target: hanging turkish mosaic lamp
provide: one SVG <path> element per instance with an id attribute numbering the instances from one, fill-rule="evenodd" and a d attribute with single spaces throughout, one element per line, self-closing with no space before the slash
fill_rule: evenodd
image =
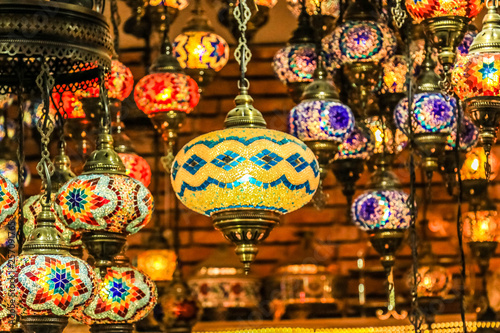
<path id="1" fill-rule="evenodd" d="M 298 27 L 293 33 L 287 45 L 276 53 L 273 59 L 273 68 L 275 73 L 283 84 L 287 86 L 289 94 L 295 103 L 299 103 L 306 86 L 314 80 L 314 73 L 316 66 L 317 57 L 314 37 L 316 32 L 311 24 L 310 17 L 306 9 L 305 0 L 301 0 L 302 5 L 302 9 L 298 19 Z"/>
<path id="2" fill-rule="evenodd" d="M 395 261 L 395 253 L 401 245 L 404 239 L 405 231 L 409 228 L 411 220 L 411 215 L 408 194 L 401 190 L 399 181 L 396 176 L 391 170 L 390 159 L 379 159 L 377 162 L 377 168 L 371 177 L 371 180 L 368 186 L 369 189 L 355 199 L 351 207 L 351 211 L 353 222 L 362 230 L 368 233 L 370 241 L 374 248 L 381 256 L 381 262 L 387 276 L 389 284 L 388 288 L 389 300 L 386 313 L 379 309 L 377 316 L 382 319 L 386 319 L 391 316 L 402 319 L 406 317 L 407 313 L 403 311 L 399 314 L 396 309 L 393 275 L 393 268 Z"/>
<path id="3" fill-rule="evenodd" d="M 413 139 L 415 147 L 422 159 L 422 167 L 426 174 L 429 182 L 431 181 L 432 173 L 439 169 L 439 160 L 443 158 L 447 142 L 447 138 L 456 126 L 457 103 L 455 98 L 445 96 L 441 91 L 439 83 L 440 79 L 434 70 L 435 64 L 432 58 L 432 50 L 427 48 L 428 52 L 422 66 L 422 70 L 416 82 L 416 94 L 412 97 L 411 116 L 408 104 L 408 98 L 405 98 L 400 101 L 394 111 L 394 119 L 397 126 L 408 136 L 413 135 Z M 409 126 L 412 126 L 411 131 Z"/>
<path id="4" fill-rule="evenodd" d="M 319 23 L 323 24 L 322 30 L 327 34 L 332 32 L 331 31 L 335 28 L 335 24 L 340 15 L 340 0 L 305 0 L 305 4 L 307 11 L 307 13 L 311 16 L 314 23 L 318 22 Z M 302 9 L 302 0 L 287 0 L 287 7 L 292 13 L 295 17 L 299 17 Z"/>
<path id="5" fill-rule="evenodd" d="M 340 25 L 329 35 L 322 40 L 329 59 L 341 65 L 350 85 L 350 104 L 356 116 L 367 116 L 366 112 L 372 93 L 378 85 L 382 70 L 382 62 L 392 56 L 396 49 L 396 39 L 393 33 L 385 23 L 379 22 L 379 14 L 373 5 L 368 0 L 359 0 L 350 4 L 344 16 L 344 22 Z"/>
<path id="6" fill-rule="evenodd" d="M 180 129 L 187 114 L 195 108 L 199 101 L 200 95 L 198 86 L 195 80 L 184 73 L 182 68 L 174 56 L 172 46 L 168 37 L 168 24 L 163 33 L 163 37 L 161 54 L 152 65 L 150 69 L 150 73 L 144 77 L 137 83 L 134 93 L 134 98 L 138 108 L 146 114 L 151 120 L 155 128 L 161 134 L 166 146 L 166 151 L 165 156 L 162 161 L 167 171 L 170 171 L 171 166 L 174 156 L 175 147 L 177 143 L 179 129 Z"/>
<path id="7" fill-rule="evenodd" d="M 457 174 L 462 167 L 465 160 L 466 153 L 472 149 L 476 144 L 478 140 L 478 132 L 477 128 L 467 116 L 462 117 L 462 124 L 460 125 L 459 156 L 459 160 L 457 165 L 456 155 L 454 149 L 456 145 L 456 134 L 457 130 L 455 126 L 447 139 L 444 157 L 440 162 L 440 171 L 445 181 L 448 192 L 451 196 L 455 196 L 459 193 L 455 193 L 457 189 Z"/>
<path id="8" fill-rule="evenodd" d="M 445 74 L 449 72 L 455 63 L 457 47 L 462 40 L 471 19 L 475 17 L 482 9 L 484 5 L 484 0 L 449 1 L 441 0 L 405 0 L 406 8 L 411 17 L 418 23 L 423 22 L 428 39 L 438 51 L 439 60 L 443 67 Z"/>
<path id="9" fill-rule="evenodd" d="M 340 145 L 349 135 L 353 131 L 354 125 L 354 117 L 349 107 L 340 102 L 338 93 L 336 89 L 327 79 L 327 74 L 322 62 L 321 55 L 318 59 L 319 65 L 315 72 L 315 80 L 306 87 L 302 97 L 302 101 L 290 111 L 289 120 L 289 132 L 304 142 L 312 151 L 315 155 L 319 165 L 320 176 L 321 182 L 325 179 Z M 325 201 L 325 196 L 320 186 L 314 199 L 315 205 L 320 209 L 324 207 Z"/>
<path id="10" fill-rule="evenodd" d="M 72 318 L 89 326 L 92 333 L 130 333 L 134 331 L 134 323 L 146 318 L 149 313 L 153 310 L 157 302 L 157 290 L 155 284 L 147 275 L 131 266 L 128 258 L 122 252 L 113 259 L 113 266 L 109 267 L 103 272 L 96 268 L 95 272 L 98 282 L 95 295 L 87 306 L 71 314 Z"/>
<path id="11" fill-rule="evenodd" d="M 488 288 L 487 277 L 490 264 L 490 260 L 494 255 L 500 239 L 500 218 L 498 215 L 498 211 L 496 206 L 486 192 L 480 201 L 469 206 L 469 211 L 464 214 L 463 236 L 469 247 L 476 261 L 479 268 L 479 273 L 482 279 L 482 297 L 486 304 L 478 315 L 479 320 L 495 320 L 496 316 L 494 311 L 491 306 L 488 296 Z"/>
<path id="12" fill-rule="evenodd" d="M 265 121 L 260 112 L 252 106 L 253 100 L 248 93 L 248 82 L 244 77 L 250 53 L 246 44 L 246 39 L 242 37 L 235 53 L 241 67 L 240 95 L 235 98 L 236 107 L 228 113 L 225 122 L 225 129 L 208 133 L 196 138 L 188 143 L 179 151 L 172 165 L 171 180 L 174 191 L 181 202 L 189 208 L 199 213 L 212 217 L 215 228 L 221 231 L 225 237 L 236 245 L 236 252 L 245 266 L 247 272 L 258 251 L 257 244 L 267 238 L 272 228 L 278 224 L 281 215 L 298 209 L 310 201 L 319 184 L 319 173 L 318 163 L 312 151 L 301 141 L 286 133 L 267 129 Z M 236 19 L 240 22 L 243 37 L 250 11 L 245 1 L 240 1 Z"/>
<path id="13" fill-rule="evenodd" d="M 251 11 L 251 17 L 247 24 L 245 31 L 245 37 L 248 41 L 252 41 L 258 31 L 268 22 L 270 10 L 277 4 L 278 0 L 254 0 L 252 6 L 249 7 Z M 234 18 L 234 11 L 238 2 L 229 0 L 222 0 L 222 6 L 218 13 L 218 19 L 221 24 L 229 29 L 237 42 L 241 35 L 239 30 L 238 23 Z"/>
<path id="14" fill-rule="evenodd" d="M 160 284 L 158 283 L 164 284 L 172 280 L 173 275 L 177 264 L 177 256 L 174 251 L 168 248 L 168 241 L 163 237 L 161 228 L 157 227 L 148 239 L 148 249 L 140 253 L 137 257 L 137 268 L 147 274 L 155 283 Z"/>
<path id="15" fill-rule="evenodd" d="M 178 262 L 173 277 L 158 300 L 158 304 L 155 309 L 154 316 L 157 322 L 159 322 L 164 332 L 187 333 L 191 333 L 193 327 L 199 319 L 201 315 L 201 305 L 197 298 L 183 278 L 180 266 Z"/>
<path id="16" fill-rule="evenodd" d="M 124 165 L 113 146 L 113 139 L 110 133 L 107 94 L 102 83 L 100 95 L 105 115 L 97 141 L 97 148 L 91 155 L 85 164 L 83 173 L 67 182 L 59 191 L 56 196 L 55 207 L 58 217 L 68 228 L 81 232 L 83 241 L 89 253 L 95 260 L 95 266 L 104 269 L 111 266 L 113 258 L 120 252 L 126 240 L 127 235 L 136 233 L 150 221 L 154 205 L 152 196 L 148 189 L 139 181 L 126 175 Z"/>
<path id="17" fill-rule="evenodd" d="M 397 54 L 388 59 L 387 61 L 382 64 L 382 79 L 378 102 L 382 113 L 389 117 L 392 115 L 397 104 L 405 97 L 406 87 L 406 76 L 409 69 L 406 57 L 399 54 Z"/>
<path id="18" fill-rule="evenodd" d="M 340 144 L 337 154 L 336 154 L 332 163 L 332 167 L 333 173 L 338 181 L 342 184 L 342 192 L 347 199 L 348 207 L 350 207 L 352 203 L 352 198 L 355 192 L 355 185 L 363 173 L 365 166 L 365 161 L 369 158 L 373 151 L 374 145 L 374 139 L 367 128 L 365 128 L 361 123 L 356 125 L 351 133 L 347 136 L 342 144 Z"/>
<path id="19" fill-rule="evenodd" d="M 71 163 L 69 158 L 65 153 L 65 145 L 62 141 L 59 148 L 59 152 L 54 159 L 53 163 L 54 167 L 54 172 L 51 177 L 52 195 L 51 201 L 53 201 L 58 190 L 67 182 L 76 175 L 71 170 Z M 42 210 L 42 205 L 43 193 L 29 197 L 24 203 L 23 208 L 24 223 L 23 226 L 23 233 L 27 236 L 34 230 L 38 216 Z M 56 216 L 55 223 L 55 227 L 62 237 L 66 244 L 68 244 L 70 253 L 75 256 L 81 258 L 83 255 L 83 251 L 81 237 L 80 233 L 68 229 Z M 53 207 L 50 211 L 54 212 Z"/>
<path id="20" fill-rule="evenodd" d="M 183 29 L 181 34 L 176 37 L 173 44 L 175 56 L 186 73 L 196 81 L 201 88 L 205 87 L 211 83 L 217 73 L 226 65 L 229 58 L 229 47 L 226 41 L 222 37 L 215 33 L 201 6 L 200 0 L 195 0 L 195 7 L 192 12 L 192 16 Z"/>
<path id="21" fill-rule="evenodd" d="M 460 58 L 455 67 L 452 74 L 452 81 L 454 84 L 454 90 L 458 97 L 466 103 L 466 111 L 479 129 L 479 142 L 484 148 L 486 153 L 489 154 L 492 146 L 496 141 L 497 132 L 500 121 L 500 85 L 497 72 L 500 68 L 500 43 L 498 39 L 500 32 L 500 16 L 497 12 L 498 5 L 496 1 L 493 4 L 488 6 L 488 12 L 484 17 L 482 30 L 474 39 L 469 49 L 469 55 Z"/>
<path id="22" fill-rule="evenodd" d="M 460 170 L 463 188 L 463 193 L 465 198 L 472 202 L 474 202 L 483 197 L 486 193 L 489 179 L 494 179 L 497 175 L 500 164 L 496 155 L 492 154 L 487 155 L 485 152 L 483 147 L 476 147 L 467 153 L 465 160 Z M 486 166 L 488 165 L 489 169 Z"/>

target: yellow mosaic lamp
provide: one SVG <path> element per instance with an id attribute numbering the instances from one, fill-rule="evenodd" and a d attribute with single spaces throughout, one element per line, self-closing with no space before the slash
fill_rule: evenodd
<path id="1" fill-rule="evenodd" d="M 251 54 L 246 44 L 246 38 L 242 37 L 234 55 L 241 68 L 240 94 L 235 99 L 236 107 L 228 113 L 225 122 L 225 129 L 208 133 L 196 138 L 185 145 L 179 152 L 173 162 L 171 172 L 171 181 L 174 191 L 181 202 L 189 208 L 202 214 L 212 217 L 215 228 L 221 231 L 225 237 L 236 245 L 236 253 L 244 264 L 247 273 L 258 251 L 257 244 L 266 238 L 274 226 L 278 224 L 281 215 L 299 209 L 310 201 L 319 185 L 319 167 L 313 152 L 300 140 L 286 133 L 267 129 L 263 115 L 252 105 L 253 100 L 248 93 L 249 84 L 245 77 L 246 66 Z M 234 12 L 244 37 L 250 10 L 245 1 L 239 1 L 240 10 Z"/>

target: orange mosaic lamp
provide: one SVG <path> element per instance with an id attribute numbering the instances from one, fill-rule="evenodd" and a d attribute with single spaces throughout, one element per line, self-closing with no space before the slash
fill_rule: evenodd
<path id="1" fill-rule="evenodd" d="M 491 154 L 487 155 L 483 147 L 476 147 L 467 153 L 465 160 L 460 170 L 464 192 L 465 197 L 471 200 L 482 197 L 482 195 L 486 192 L 489 179 L 494 179 L 496 176 L 500 165 L 498 159 L 495 154 Z"/>
<path id="2" fill-rule="evenodd" d="M 500 16 L 497 12 L 497 7 L 496 2 L 488 10 L 488 12 L 483 21 L 483 28 L 479 34 L 475 37 L 469 49 L 468 55 L 460 58 L 455 67 L 452 74 L 452 80 L 455 92 L 459 98 L 465 102 L 466 106 L 466 111 L 479 130 L 479 142 L 484 148 L 487 154 L 489 154 L 491 147 L 496 141 L 497 134 L 500 121 L 500 86 L 498 73 L 500 69 L 500 43 L 497 36 L 500 34 Z"/>
<path id="3" fill-rule="evenodd" d="M 438 49 L 438 56 L 445 72 L 449 72 L 452 68 L 456 57 L 456 50 L 463 38 L 469 23 L 482 9 L 486 3 L 482 0 L 405 0 L 406 9 L 412 18 L 418 23 L 423 22 L 428 39 L 432 42 L 434 47 Z"/>
<path id="4" fill-rule="evenodd" d="M 178 132 L 183 123 L 185 118 L 197 105 L 200 99 L 200 95 L 197 83 L 190 76 L 185 74 L 179 63 L 173 55 L 173 49 L 168 37 L 168 29 L 164 31 L 161 54 L 153 64 L 150 70 L 150 74 L 142 78 L 135 87 L 134 98 L 138 108 L 146 114 L 151 120 L 155 128 L 161 134 L 166 146 L 166 153 L 162 160 L 166 170 L 169 171 L 174 157 L 173 153 L 178 137 Z"/>

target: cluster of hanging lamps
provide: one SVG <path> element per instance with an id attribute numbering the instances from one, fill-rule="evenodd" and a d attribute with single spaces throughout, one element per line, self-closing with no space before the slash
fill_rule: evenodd
<path id="1" fill-rule="evenodd" d="M 457 101 L 452 97 L 444 96 L 439 85 L 440 79 L 434 71 L 435 65 L 432 59 L 430 47 L 423 64 L 421 72 L 416 82 L 416 92 L 412 98 L 411 115 L 410 114 L 408 98 L 405 98 L 400 101 L 394 111 L 394 117 L 396 125 L 408 136 L 410 136 L 410 131 L 409 126 L 413 126 L 412 131 L 415 147 L 422 159 L 422 167 L 430 180 L 433 172 L 439 169 L 439 160 L 443 158 L 447 142 L 447 139 L 453 129 L 456 129 L 456 123 Z"/>
<path id="2" fill-rule="evenodd" d="M 469 115 L 479 130 L 479 142 L 484 148 L 486 153 L 489 154 L 492 146 L 496 141 L 496 137 L 500 118 L 500 86 L 497 73 L 500 67 L 497 36 L 500 32 L 500 17 L 497 11 L 497 4 L 488 5 L 488 12 L 484 18 L 482 30 L 474 39 L 469 49 L 468 55 L 460 58 L 455 67 L 452 73 L 452 81 L 454 84 L 454 90 L 456 94 L 466 105 L 466 111 Z"/>
<path id="3" fill-rule="evenodd" d="M 265 121 L 261 114 L 252 104 L 253 100 L 248 93 L 248 82 L 244 77 L 249 59 L 245 32 L 249 17 L 243 14 L 250 10 L 245 1 L 239 1 L 240 10 L 235 12 L 242 37 L 235 52 L 236 58 L 240 63 L 242 78 L 240 85 L 240 93 L 235 99 L 236 107 L 228 113 L 225 122 L 225 129 L 208 133 L 194 139 L 181 148 L 172 165 L 171 180 L 174 191 L 181 202 L 189 208 L 199 213 L 212 217 L 215 228 L 221 231 L 225 237 L 236 245 L 236 252 L 243 264 L 247 273 L 258 251 L 257 244 L 267 238 L 272 228 L 278 224 L 281 215 L 298 209 L 310 201 L 319 184 L 319 172 L 318 163 L 312 151 L 302 142 L 289 134 L 267 129 Z M 240 58 L 241 53 L 246 55 Z"/>
<path id="4" fill-rule="evenodd" d="M 484 0 L 474 0 L 462 1 L 450 3 L 442 0 L 420 0 L 416 1 L 410 0 L 405 0 L 406 9 L 416 23 L 423 23 L 426 35 L 438 52 L 438 56 L 445 72 L 448 73 L 453 67 L 456 57 L 456 48 L 460 43 L 468 27 L 470 20 L 476 16 L 482 9 L 484 5 Z"/>
<path id="5" fill-rule="evenodd" d="M 289 94 L 295 103 L 299 103 L 306 86 L 313 81 L 314 72 L 317 65 L 317 57 L 314 37 L 316 32 L 311 24 L 310 16 L 306 9 L 306 0 L 302 0 L 300 14 L 298 17 L 298 27 L 294 31 L 287 45 L 275 54 L 273 60 L 273 68 L 275 73 L 281 82 L 287 86 Z"/>
<path id="6" fill-rule="evenodd" d="M 195 0 L 195 7 L 192 12 L 192 16 L 180 34 L 175 38 L 173 43 L 174 53 L 180 65 L 186 72 L 191 77 L 197 82 L 199 87 L 205 87 L 212 82 L 216 74 L 226 65 L 229 58 L 229 47 L 226 41 L 222 37 L 215 33 L 213 28 L 205 15 L 200 2 L 202 0 Z"/>
<path id="7" fill-rule="evenodd" d="M 382 69 L 381 62 L 391 57 L 396 49 L 396 39 L 393 33 L 387 25 L 381 22 L 378 13 L 371 3 L 365 0 L 351 3 L 345 13 L 343 22 L 330 34 L 323 39 L 324 46 L 331 62 L 334 62 L 343 67 L 344 73 L 349 83 L 349 94 L 350 105 L 357 116 L 366 117 L 370 101 L 370 97 L 377 86 Z"/>

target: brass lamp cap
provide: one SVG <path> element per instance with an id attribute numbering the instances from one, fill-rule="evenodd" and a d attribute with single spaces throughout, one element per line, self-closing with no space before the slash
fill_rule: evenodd
<path id="1" fill-rule="evenodd" d="M 319 100 L 324 100 L 328 99 L 339 100 L 339 96 L 338 92 L 336 88 L 332 83 L 327 80 L 327 73 L 323 65 L 318 64 L 318 66 L 314 74 L 315 80 L 306 86 L 302 96 L 302 100 L 312 100 L 310 99 Z"/>
<path id="2" fill-rule="evenodd" d="M 344 21 L 350 20 L 373 21 L 377 21 L 379 17 L 379 14 L 375 7 L 367 0 L 358 0 L 351 3 L 348 7 L 344 15 Z"/>
<path id="3" fill-rule="evenodd" d="M 416 89 L 416 93 L 429 92 L 441 92 L 439 83 L 441 79 L 435 72 L 434 70 L 436 66 L 435 62 L 432 58 L 432 52 L 429 47 L 426 52 L 426 56 L 422 65 L 422 69 L 416 81 L 417 88 Z"/>
<path id="4" fill-rule="evenodd" d="M 500 16 L 497 12 L 497 7 L 490 7 L 486 15 L 484 16 L 482 29 L 474 39 L 471 45 L 469 50 L 469 54 L 477 53 L 494 52 L 500 52 Z"/>
<path id="5" fill-rule="evenodd" d="M 121 174 L 125 175 L 126 169 L 121 159 L 114 149 L 113 146 L 113 139 L 111 134 L 107 134 L 101 133 L 98 137 L 97 144 L 97 148 L 90 156 L 85 164 L 84 169 L 82 174 L 108 173 L 115 174 Z"/>
<path id="6" fill-rule="evenodd" d="M 371 178 L 368 188 L 375 190 L 381 190 L 396 189 L 402 187 L 397 177 L 391 169 L 391 158 L 388 156 L 381 156 L 377 162 L 376 169 Z"/>
<path id="7" fill-rule="evenodd" d="M 197 31 L 213 32 L 214 30 L 205 14 L 204 10 L 198 6 L 198 8 L 193 9 L 192 12 L 192 16 L 188 21 L 186 25 L 182 30 L 182 32 Z"/>
<path id="8" fill-rule="evenodd" d="M 27 238 L 27 240 L 23 246 L 22 254 L 39 254 L 43 255 L 50 254 L 54 254 L 69 255 L 69 247 L 63 240 L 62 236 L 55 227 L 55 218 L 54 214 L 50 209 L 50 205 L 43 205 L 42 210 L 37 217 L 36 226 Z"/>
<path id="9" fill-rule="evenodd" d="M 245 127 L 266 128 L 266 123 L 260 111 L 256 109 L 253 105 L 253 99 L 250 95 L 249 96 L 243 88 L 240 95 L 236 96 L 235 101 L 235 108 L 228 112 L 224 124 L 226 128 L 241 127 Z"/>

